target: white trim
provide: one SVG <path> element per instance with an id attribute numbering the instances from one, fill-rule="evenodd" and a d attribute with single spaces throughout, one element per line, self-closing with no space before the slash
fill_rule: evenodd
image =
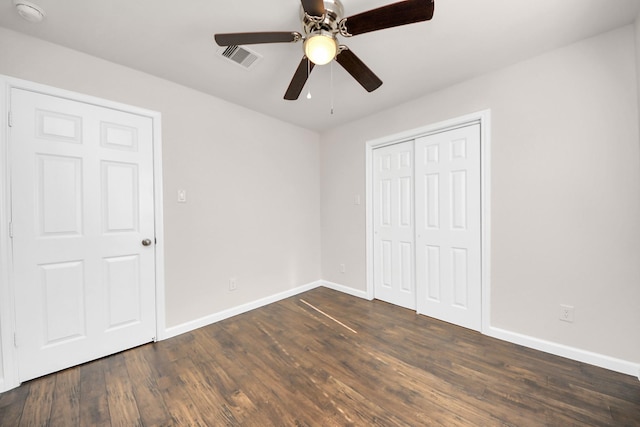
<path id="1" fill-rule="evenodd" d="M 163 339 L 171 338 L 212 324 L 247 312 L 264 306 L 316 288 L 323 285 L 321 281 L 316 281 L 307 284 L 244 304 L 199 318 L 176 326 L 170 327 L 165 329 L 165 334 Z"/>
<path id="2" fill-rule="evenodd" d="M 14 301 L 11 274 L 9 270 L 12 265 L 11 246 L 8 229 L 8 224 L 11 210 L 9 160 L 8 152 L 9 130 L 6 122 L 10 105 L 10 89 L 16 88 L 58 97 L 70 100 L 118 110 L 151 118 L 153 123 L 154 187 L 155 218 L 157 243 L 156 250 L 156 339 L 164 336 L 165 322 L 164 243 L 162 193 L 162 165 L 161 114 L 158 112 L 44 85 L 3 75 L 0 76 L 0 151 L 2 161 L 0 161 L 0 175 L 3 183 L 0 187 L 0 266 L 7 266 L 0 273 L 0 340 L 2 355 L 2 373 L 4 377 L 0 379 L 0 393 L 19 386 L 17 361 L 13 337 L 15 330 Z"/>
<path id="3" fill-rule="evenodd" d="M 482 279 L 482 324 L 481 331 L 483 332 L 490 329 L 491 311 L 491 216 L 491 115 L 490 110 L 486 110 L 479 113 L 480 117 L 481 157 L 481 235 Z"/>
<path id="4" fill-rule="evenodd" d="M 8 160 L 2 160 L 0 164 L 0 288 L 0 348 L 2 364 L 0 371 L 0 393 L 18 386 L 13 337 L 15 321 L 12 301 L 13 297 L 12 289 L 9 285 L 12 265 L 12 258 L 11 241 L 9 235 L 10 207 L 10 178 Z M 7 120 L 10 103 L 8 95 L 9 91 L 9 83 L 0 77 L 0 159 L 9 159 L 8 147 L 9 131 Z"/>
<path id="5" fill-rule="evenodd" d="M 490 327 L 487 331 L 482 331 L 487 335 L 505 341 L 573 360 L 585 363 L 628 375 L 637 376 L 640 380 L 640 364 L 627 361 L 600 354 L 544 340 L 518 333 L 494 327 Z"/>
<path id="6" fill-rule="evenodd" d="M 490 119 L 490 110 L 488 109 L 439 122 L 413 129 L 386 136 L 368 141 L 366 144 L 369 149 L 378 148 L 386 145 L 390 145 L 428 135 L 438 133 L 480 122 Z"/>
<path id="7" fill-rule="evenodd" d="M 164 222 L 163 183 L 161 117 L 160 113 L 156 113 L 152 116 L 153 122 L 153 146 L 154 190 L 155 236 L 156 243 L 155 248 L 155 267 L 156 289 L 156 341 L 164 339 L 166 326 L 166 310 L 164 260 Z"/>
<path id="8" fill-rule="evenodd" d="M 366 269 L 365 273 L 366 277 L 366 289 L 367 299 L 372 300 L 374 299 L 374 247 L 373 231 L 374 227 L 373 218 L 373 201 L 372 197 L 373 193 L 373 149 L 377 147 L 373 142 L 368 142 L 365 146 L 365 197 L 365 215 L 366 213 L 365 225 L 366 233 L 365 231 Z"/>
<path id="9" fill-rule="evenodd" d="M 323 287 L 334 290 L 353 296 L 371 301 L 373 299 L 372 295 L 370 298 L 367 291 L 358 290 L 344 285 L 323 280 L 321 283 Z"/>
<path id="10" fill-rule="evenodd" d="M 367 141 L 365 146 L 366 172 L 366 269 L 367 299 L 374 299 L 373 272 L 373 171 L 372 162 L 374 149 L 414 139 L 418 137 L 425 136 L 450 130 L 476 123 L 480 123 L 481 135 L 481 238 L 481 278 L 482 308 L 481 331 L 483 332 L 490 327 L 490 270 L 490 203 L 491 199 L 490 188 L 490 150 L 491 142 L 490 121 L 491 115 L 490 110 L 484 110 L 448 120 L 376 139 Z"/>

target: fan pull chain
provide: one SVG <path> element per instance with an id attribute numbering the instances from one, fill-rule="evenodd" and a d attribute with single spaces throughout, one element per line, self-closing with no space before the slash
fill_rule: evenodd
<path id="1" fill-rule="evenodd" d="M 334 99 L 333 80 L 333 60 L 330 65 L 330 89 L 331 105 L 330 114 L 333 115 L 334 113 Z"/>
<path id="2" fill-rule="evenodd" d="M 310 90 L 309 75 L 310 77 L 310 60 L 307 59 L 307 78 L 308 92 L 306 96 L 307 99 L 311 99 L 312 97 Z"/>

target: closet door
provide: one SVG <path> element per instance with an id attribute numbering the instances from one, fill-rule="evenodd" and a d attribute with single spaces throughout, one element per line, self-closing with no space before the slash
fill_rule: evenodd
<path id="1" fill-rule="evenodd" d="M 374 166 L 373 170 L 374 194 L 373 206 L 374 236 L 374 290 L 375 298 L 410 309 L 416 309 L 415 293 L 414 264 L 413 177 L 413 140 L 376 149 L 373 153 Z"/>
<path id="2" fill-rule="evenodd" d="M 417 311 L 422 314 L 475 330 L 481 330 L 481 207 L 480 124 L 469 126 L 419 138 L 415 140 L 416 234 L 416 261 Z"/>

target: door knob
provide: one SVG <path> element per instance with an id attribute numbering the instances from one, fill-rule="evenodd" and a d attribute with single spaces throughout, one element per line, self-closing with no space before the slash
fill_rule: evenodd
<path id="1" fill-rule="evenodd" d="M 150 246 L 152 243 L 153 242 L 149 239 L 143 239 L 145 240 L 141 240 L 143 241 L 141 242 L 143 246 Z"/>

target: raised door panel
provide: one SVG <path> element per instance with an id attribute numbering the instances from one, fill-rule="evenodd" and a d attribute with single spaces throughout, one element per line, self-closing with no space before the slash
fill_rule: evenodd
<path id="1" fill-rule="evenodd" d="M 440 302 L 441 286 L 440 263 L 440 247 L 436 246 L 427 245 L 424 252 L 424 260 L 423 264 L 420 264 L 418 268 L 424 269 L 424 276 L 427 282 L 423 284 L 427 290 L 427 298 L 433 301 Z"/>
<path id="2" fill-rule="evenodd" d="M 70 114 L 65 114 L 61 112 L 48 111 L 44 110 L 36 109 L 36 121 L 37 137 L 45 140 L 60 141 L 72 143 L 82 143 L 82 117 Z"/>
<path id="3" fill-rule="evenodd" d="M 103 283 L 107 294 L 108 308 L 108 329 L 118 328 L 140 322 L 143 309 L 141 302 L 141 295 L 140 272 L 139 257 L 136 255 L 127 256 L 113 257 L 104 259 L 104 274 Z"/>
<path id="4" fill-rule="evenodd" d="M 138 166 L 134 164 L 107 162 L 102 162 L 102 217 L 104 222 L 103 227 L 105 233 L 122 232 L 135 232 L 139 231 L 139 208 L 140 204 L 138 192 Z"/>
<path id="5" fill-rule="evenodd" d="M 82 260 L 39 266 L 41 272 L 40 277 L 40 287 L 42 291 L 42 296 L 44 332 L 42 343 L 43 347 L 62 344 L 66 341 L 84 338 L 87 332 L 84 264 Z"/>
<path id="6" fill-rule="evenodd" d="M 101 122 L 101 144 L 103 147 L 117 150 L 133 151 L 134 152 L 138 151 L 138 133 L 137 128 L 116 123 L 105 122 Z"/>
<path id="7" fill-rule="evenodd" d="M 469 283 L 468 272 L 468 250 L 465 248 L 451 248 L 451 253 L 450 257 L 451 263 L 451 279 L 453 287 L 453 292 L 452 305 L 465 309 L 469 307 L 469 302 L 468 297 L 469 291 L 468 287 Z"/>
<path id="8" fill-rule="evenodd" d="M 467 229 L 467 205 L 468 196 L 466 188 L 467 184 L 467 172 L 464 170 L 458 170 L 451 173 L 449 181 L 450 183 L 450 199 L 451 203 L 450 212 L 450 227 L 454 230 L 461 230 L 463 231 Z"/>
<path id="9" fill-rule="evenodd" d="M 379 264 L 382 269 L 382 275 L 378 278 L 380 281 L 380 285 L 391 290 L 393 286 L 393 269 L 394 265 L 393 258 L 393 242 L 389 240 L 381 240 L 379 243 L 380 246 L 379 259 L 381 262 Z"/>
<path id="10" fill-rule="evenodd" d="M 81 158 L 37 154 L 36 157 L 37 165 L 35 181 L 37 188 L 36 222 L 40 237 L 63 236 L 78 236 L 83 234 L 83 200 L 82 193 L 83 185 L 82 162 Z"/>

